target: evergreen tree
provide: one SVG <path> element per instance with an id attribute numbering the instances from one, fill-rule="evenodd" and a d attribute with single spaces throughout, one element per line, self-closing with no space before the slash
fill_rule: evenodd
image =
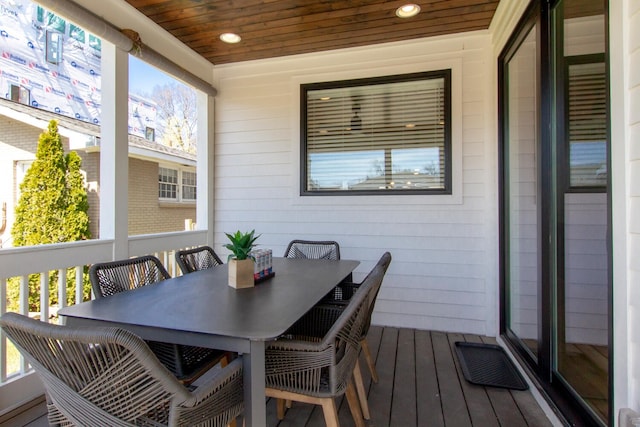
<path id="1" fill-rule="evenodd" d="M 84 183 L 84 177 L 81 172 L 81 158 L 76 152 L 72 151 L 66 156 L 67 172 L 66 183 L 68 194 L 67 213 L 65 217 L 65 227 L 67 234 L 67 240 L 72 241 L 81 240 L 90 238 L 88 209 L 89 207 L 86 189 Z"/>
<path id="2" fill-rule="evenodd" d="M 81 170 L 81 159 L 77 153 L 71 152 L 65 156 L 56 120 L 51 120 L 47 130 L 40 135 L 35 160 L 27 171 L 20 187 L 21 195 L 15 210 L 15 220 L 11 232 L 14 246 L 26 246 L 57 243 L 81 240 L 90 238 L 87 195 Z M 29 280 L 30 286 L 29 306 L 31 311 L 38 311 L 39 302 L 37 290 L 39 286 L 38 275 L 32 275 Z M 54 304 L 58 301 L 55 289 L 57 282 L 57 271 L 50 274 L 50 303 Z M 86 279 L 83 294 L 89 294 L 90 286 Z M 72 302 L 74 298 L 70 294 L 67 301 Z M 69 277 L 72 281 L 75 276 L 71 273 Z M 73 290 L 73 282 L 68 285 Z"/>
<path id="3" fill-rule="evenodd" d="M 14 246 L 23 246 L 64 242 L 62 225 L 67 206 L 66 165 L 62 142 L 58 131 L 57 122 L 52 120 L 49 124 L 48 130 L 40 135 L 35 160 L 27 171 L 23 181 L 20 186 L 20 198 L 15 213 L 15 221 L 11 230 Z"/>
<path id="4" fill-rule="evenodd" d="M 23 181 L 20 186 L 21 195 L 16 210 L 12 234 L 14 246 L 23 246 L 74 241 L 90 238 L 87 195 L 84 186 L 84 180 L 80 170 L 81 160 L 77 153 L 72 152 L 65 156 L 56 120 L 49 122 L 48 130 L 40 135 L 35 160 L 27 171 Z"/>

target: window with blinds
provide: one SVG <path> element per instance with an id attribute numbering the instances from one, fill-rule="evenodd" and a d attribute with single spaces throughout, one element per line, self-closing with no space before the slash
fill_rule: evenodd
<path id="1" fill-rule="evenodd" d="M 302 195 L 319 194 L 343 194 L 418 193 L 450 194 L 451 180 L 450 118 L 451 112 L 450 70 L 420 73 L 377 78 L 301 85 L 301 164 L 301 190 Z"/>
<path id="2" fill-rule="evenodd" d="M 606 72 L 604 60 L 586 63 L 572 63 L 568 57 L 568 117 L 569 161 L 570 186 L 575 189 L 590 187 L 605 188 L 607 180 L 607 138 L 608 130 L 607 109 L 607 93 Z"/>

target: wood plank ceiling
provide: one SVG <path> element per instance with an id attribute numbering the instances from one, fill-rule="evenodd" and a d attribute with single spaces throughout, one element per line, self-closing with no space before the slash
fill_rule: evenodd
<path id="1" fill-rule="evenodd" d="M 215 65 L 228 63 L 337 49 L 487 29 L 496 10 L 499 0 L 425 0 L 414 2 L 421 7 L 421 13 L 411 18 L 398 18 L 395 14 L 396 9 L 411 1 L 367 0 L 333 1 L 292 0 L 125 0 L 130 4 L 195 51 Z M 220 34 L 228 32 L 237 33 L 243 40 L 236 44 L 226 44 L 219 39 Z"/>

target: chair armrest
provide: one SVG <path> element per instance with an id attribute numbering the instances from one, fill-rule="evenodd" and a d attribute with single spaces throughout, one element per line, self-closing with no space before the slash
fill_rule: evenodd
<path id="1" fill-rule="evenodd" d="M 226 366 L 220 369 L 220 371 L 211 379 L 205 383 L 198 386 L 192 393 L 193 403 L 195 405 L 200 404 L 211 396 L 220 393 L 221 389 L 233 387 L 237 385 L 242 399 L 242 389 L 243 383 L 242 378 L 243 372 L 242 361 L 242 357 L 239 356 Z M 192 404 L 192 399 L 190 399 L 181 404 L 188 407 L 191 402 Z M 239 378 L 239 384 L 236 383 Z"/>

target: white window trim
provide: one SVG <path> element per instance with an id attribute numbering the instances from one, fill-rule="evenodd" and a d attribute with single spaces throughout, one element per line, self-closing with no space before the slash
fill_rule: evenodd
<path id="1" fill-rule="evenodd" d="M 177 192 L 176 190 L 177 198 L 166 198 L 158 196 L 159 202 L 172 203 L 195 204 L 197 199 L 183 199 L 182 189 L 183 183 L 183 172 L 189 172 L 194 173 L 197 177 L 197 172 L 196 168 L 184 166 L 179 166 L 168 164 L 158 163 L 158 176 L 160 168 L 163 168 L 172 170 L 176 170 L 178 173 Z M 196 184 L 196 193 L 197 191 L 197 182 Z M 158 183 L 159 186 L 159 180 Z"/>

